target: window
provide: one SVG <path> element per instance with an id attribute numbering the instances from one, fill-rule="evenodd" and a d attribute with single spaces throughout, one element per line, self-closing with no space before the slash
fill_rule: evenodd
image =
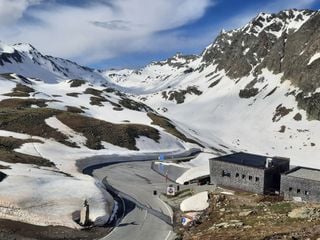
<path id="1" fill-rule="evenodd" d="M 302 191 L 299 189 L 297 189 L 297 193 L 300 193 Z"/>
<path id="2" fill-rule="evenodd" d="M 311 193 L 309 191 L 305 191 L 305 195 L 309 195 Z"/>
<path id="3" fill-rule="evenodd" d="M 289 192 L 290 192 L 294 189 L 292 187 L 289 187 Z"/>
<path id="4" fill-rule="evenodd" d="M 242 179 L 245 179 L 246 175 L 242 174 Z"/>
<path id="5" fill-rule="evenodd" d="M 249 176 L 249 180 L 252 181 L 253 177 L 251 176 Z"/>
<path id="6" fill-rule="evenodd" d="M 235 177 L 238 178 L 239 177 L 239 173 L 236 173 Z"/>
<path id="7" fill-rule="evenodd" d="M 224 169 L 222 172 L 222 177 L 228 176 L 226 177 L 231 177 L 231 174 L 230 173 L 225 171 Z"/>
<path id="8" fill-rule="evenodd" d="M 259 177 L 255 177 L 255 181 L 258 182 L 259 182 L 260 178 L 259 180 Z"/>

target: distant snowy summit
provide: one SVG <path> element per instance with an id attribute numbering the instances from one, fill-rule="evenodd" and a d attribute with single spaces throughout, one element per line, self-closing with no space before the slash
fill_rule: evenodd
<path id="1" fill-rule="evenodd" d="M 42 54 L 30 44 L 18 44 L 10 45 L 0 42 L 0 73 L 15 73 L 26 77 L 37 78 L 49 83 L 53 83 L 68 79 L 80 79 L 92 82 L 105 82 L 105 79 L 98 70 L 92 69 L 87 67 L 81 66 L 74 62 L 65 59 L 44 55 Z"/>

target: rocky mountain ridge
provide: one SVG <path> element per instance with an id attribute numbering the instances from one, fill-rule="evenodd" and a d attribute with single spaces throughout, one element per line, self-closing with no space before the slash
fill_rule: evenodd
<path id="1" fill-rule="evenodd" d="M 81 79 L 93 82 L 106 82 L 105 78 L 101 76 L 100 71 L 87 67 L 81 66 L 74 62 L 65 59 L 44 55 L 31 45 L 22 43 L 10 45 L 6 44 L 0 42 L 0 73 L 14 73 L 28 77 L 36 78 L 53 83 L 68 79 Z"/>
<path id="2" fill-rule="evenodd" d="M 307 111 L 311 119 L 320 119 L 319 113 L 319 109 L 315 110 L 304 107 L 308 102 L 318 101 L 318 94 L 312 94 L 320 85 L 319 77 L 320 49 L 320 31 L 319 27 L 320 15 L 319 11 L 305 10 L 287 10 L 274 14 L 260 13 L 245 26 L 235 30 L 227 31 L 222 31 L 212 44 L 207 47 L 200 56 L 185 56 L 178 54 L 167 60 L 153 63 L 140 70 L 130 72 L 125 70 L 119 71 L 118 74 L 114 72 L 109 77 L 116 82 L 124 82 L 128 79 L 133 78 L 140 79 L 134 74 L 141 75 L 144 71 L 148 77 L 142 81 L 150 84 L 151 78 L 160 80 L 171 79 L 173 75 L 177 76 L 177 72 L 182 76 L 194 72 L 200 73 L 206 68 L 214 65 L 214 70 L 208 74 L 213 78 L 220 71 L 224 71 L 227 76 L 237 82 L 251 74 L 255 77 L 240 94 L 244 97 L 253 97 L 258 93 L 257 88 L 254 87 L 257 82 L 267 81 L 261 75 L 262 69 L 267 69 L 276 74 L 282 74 L 282 80 L 288 80 L 295 86 L 299 88 L 295 95 L 299 105 Z M 151 71 L 156 66 L 163 67 L 163 71 L 157 69 L 157 73 Z M 212 87 L 217 81 L 210 85 Z M 244 94 L 246 91 L 249 95 Z M 125 72 L 123 76 L 121 74 Z"/>
<path id="3" fill-rule="evenodd" d="M 301 163 L 303 158 L 315 151 L 319 143 L 316 139 L 316 134 L 319 130 L 319 122 L 314 120 L 320 120 L 320 99 L 318 91 L 319 86 L 320 44 L 319 27 L 320 15 L 319 11 L 291 9 L 274 14 L 260 13 L 247 24 L 241 28 L 229 31 L 222 31 L 218 37 L 200 55 L 191 57 L 178 54 L 168 60 L 152 63 L 141 69 L 133 71 L 124 69 L 119 71 L 106 71 L 105 76 L 109 77 L 110 81 L 121 87 L 124 91 L 176 122 L 179 126 L 220 151 L 227 151 L 224 147 L 274 155 L 287 156 Z"/>

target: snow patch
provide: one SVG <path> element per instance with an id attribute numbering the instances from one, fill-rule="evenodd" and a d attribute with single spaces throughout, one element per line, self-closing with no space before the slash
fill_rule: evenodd
<path id="1" fill-rule="evenodd" d="M 320 58 L 320 52 L 318 52 L 314 54 L 310 59 L 307 65 L 310 65 L 315 61 Z"/>
<path id="2" fill-rule="evenodd" d="M 81 133 L 78 133 L 73 130 L 66 125 L 64 124 L 56 118 L 56 115 L 45 120 L 46 124 L 51 127 L 55 129 L 65 135 L 69 137 L 68 141 L 72 143 L 77 143 L 78 147 L 80 145 L 85 145 L 87 140 L 86 136 L 85 138 Z"/>
<path id="3" fill-rule="evenodd" d="M 192 211 L 202 211 L 209 207 L 208 198 L 208 192 L 206 191 L 197 194 L 193 196 L 188 198 L 181 202 L 180 207 L 181 211 L 185 212 Z"/>

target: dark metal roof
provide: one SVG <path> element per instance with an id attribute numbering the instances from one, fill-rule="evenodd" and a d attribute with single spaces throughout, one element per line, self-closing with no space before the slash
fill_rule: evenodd
<path id="1" fill-rule="evenodd" d="M 300 178 L 316 181 L 320 181 L 320 169 L 310 168 L 298 166 L 290 170 L 283 174 L 291 177 Z"/>
<path id="2" fill-rule="evenodd" d="M 285 158 L 275 157 L 265 156 L 247 153 L 242 152 L 238 152 L 240 153 L 236 153 L 222 156 L 216 158 L 212 158 L 211 160 L 220 161 L 242 165 L 250 167 L 262 169 L 266 169 L 266 162 L 267 158 L 272 158 L 272 164 L 274 165 L 278 165 L 289 161 L 290 160 Z"/>

